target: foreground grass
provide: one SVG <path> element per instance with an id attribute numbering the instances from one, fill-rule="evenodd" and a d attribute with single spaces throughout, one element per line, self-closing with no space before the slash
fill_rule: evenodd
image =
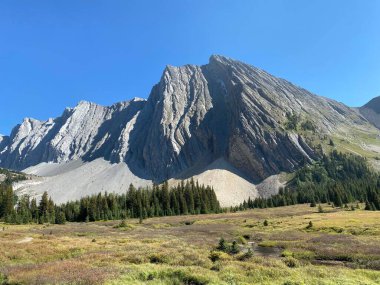
<path id="1" fill-rule="evenodd" d="M 230 214 L 152 218 L 139 225 L 137 220 L 128 220 L 126 226 L 117 228 L 118 222 L 75 223 L 63 225 L 24 225 L 20 226 L 0 225 L 0 283 L 9 284 L 282 284 L 380 284 L 380 213 L 359 210 L 348 211 L 324 205 L 325 213 L 317 213 L 317 208 L 310 208 L 307 204 L 273 209 L 255 210 Z M 214 249 L 220 237 L 224 237 L 227 241 L 238 240 L 243 253 L 232 255 L 221 252 L 214 252 L 218 259 L 210 261 L 210 251 Z M 256 249 L 269 247 L 276 250 L 268 254 L 261 250 L 255 250 L 253 257 L 243 258 L 244 251 L 253 244 Z M 268 220 L 268 226 L 264 226 L 263 220 Z M 311 220 L 312 227 L 306 228 Z"/>

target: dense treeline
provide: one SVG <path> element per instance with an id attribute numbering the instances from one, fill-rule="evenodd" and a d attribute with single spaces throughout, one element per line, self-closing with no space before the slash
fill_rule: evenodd
<path id="1" fill-rule="evenodd" d="M 154 185 L 153 188 L 137 189 L 131 184 L 126 193 L 121 195 L 113 194 L 99 194 L 83 198 L 79 201 L 66 203 L 60 207 L 68 221 L 86 221 L 107 220 L 127 218 L 138 218 L 143 219 L 151 217 L 178 215 L 216 213 L 220 211 L 220 206 L 214 191 L 211 187 L 200 185 L 192 180 L 169 189 L 167 181 L 161 185 Z"/>
<path id="2" fill-rule="evenodd" d="M 220 212 L 221 208 L 215 194 L 214 190 L 208 186 L 200 185 L 192 180 L 184 182 L 175 187 L 169 188 L 167 181 L 161 185 L 155 185 L 151 188 L 141 188 L 137 189 L 131 184 L 125 194 L 101 193 L 83 198 L 77 201 L 69 202 L 62 205 L 55 205 L 45 191 L 39 203 L 35 199 L 31 199 L 27 196 L 23 196 L 18 199 L 13 193 L 11 185 L 0 185 L 0 219 L 10 223 L 28 223 L 32 222 L 45 223 L 56 223 L 60 224 L 67 221 L 74 222 L 78 222 L 132 218 L 138 218 L 141 220 L 150 217 L 177 215 L 214 213 Z"/>
<path id="3" fill-rule="evenodd" d="M 380 177 L 370 169 L 365 159 L 361 157 L 349 154 L 338 153 L 337 151 L 333 151 L 330 155 L 326 155 L 319 161 L 312 165 L 306 166 L 296 172 L 294 177 L 285 188 L 281 188 L 278 194 L 266 199 L 261 198 L 246 201 L 237 209 L 275 207 L 282 206 L 306 203 L 316 204 L 317 203 L 333 203 L 336 207 L 341 207 L 345 204 L 357 201 L 366 202 L 366 210 L 380 210 Z"/>

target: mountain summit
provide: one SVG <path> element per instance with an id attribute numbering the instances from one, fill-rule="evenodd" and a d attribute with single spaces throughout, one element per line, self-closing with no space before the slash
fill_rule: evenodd
<path id="1" fill-rule="evenodd" d="M 108 174 L 115 179 L 123 179 L 123 185 L 141 180 L 159 182 L 166 180 L 188 178 L 194 175 L 200 179 L 219 169 L 234 175 L 243 180 L 248 191 L 243 198 L 262 194 L 255 190 L 255 184 L 282 172 L 291 172 L 307 162 L 313 161 L 320 153 L 308 134 L 321 140 L 325 137 L 345 132 L 354 126 L 361 128 L 373 128 L 364 117 L 354 110 L 336 101 L 315 95 L 304 89 L 250 65 L 218 55 L 212 55 L 208 64 L 202 66 L 188 65 L 177 67 L 167 65 L 159 82 L 154 86 L 147 100 L 135 99 L 105 107 L 93 103 L 82 101 L 74 108 L 67 108 L 60 117 L 46 121 L 27 119 L 13 129 L 10 137 L 0 137 L 0 167 L 22 170 L 28 168 L 32 173 L 56 176 L 68 171 L 68 164 L 83 167 L 101 159 L 111 165 L 124 164 L 131 176 Z M 68 200 L 87 192 L 112 191 L 103 181 L 101 189 L 91 189 L 90 183 L 82 183 L 82 188 L 75 186 L 74 194 L 58 201 Z M 215 191 L 228 198 L 227 182 Z M 59 179 L 50 179 L 51 186 L 57 185 Z M 45 170 L 53 164 L 55 168 L 53 172 Z M 214 178 L 202 182 L 217 183 Z"/>
<path id="2" fill-rule="evenodd" d="M 314 123 L 321 132 L 330 133 L 341 125 L 358 124 L 366 123 L 353 110 L 338 102 L 317 96 L 282 79 L 277 78 L 258 68 L 221 56 L 213 55 L 208 64 L 203 66 L 188 65 L 180 67 L 166 67 L 159 83 L 154 86 L 145 107 L 141 111 L 136 121 L 135 127 L 131 133 L 129 154 L 126 161 L 145 170 L 151 178 L 161 180 L 176 176 L 192 168 L 199 169 L 222 157 L 254 181 L 259 181 L 271 175 L 284 171 L 291 171 L 306 161 L 312 160 L 315 156 L 314 152 L 301 136 L 285 129 L 288 114 L 295 114 Z"/>

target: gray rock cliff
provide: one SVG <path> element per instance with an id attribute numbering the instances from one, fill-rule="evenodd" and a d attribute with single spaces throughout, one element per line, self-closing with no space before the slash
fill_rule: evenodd
<path id="1" fill-rule="evenodd" d="M 292 131 L 286 130 L 287 113 L 295 114 L 314 123 L 319 132 L 328 134 L 340 127 L 356 124 L 363 125 L 367 123 L 366 119 L 353 110 L 339 102 L 315 95 L 285 80 L 273 76 L 262 70 L 241 62 L 221 56 L 211 56 L 209 63 L 203 66 L 187 65 L 179 67 L 167 66 L 158 84 L 154 86 L 147 100 L 137 99 L 104 107 L 93 103 L 82 101 L 74 108 L 67 108 L 59 118 L 43 121 L 27 118 L 19 125 L 15 127 L 9 137 L 0 136 L 0 166 L 20 170 L 44 162 L 65 162 L 80 159 L 86 161 L 103 158 L 112 162 L 126 162 L 131 170 L 140 177 L 158 182 L 171 178 L 187 177 L 198 173 L 217 159 L 222 159 L 233 166 L 249 180 L 256 182 L 283 171 L 292 171 L 301 165 L 316 158 L 315 153 L 302 136 Z"/>

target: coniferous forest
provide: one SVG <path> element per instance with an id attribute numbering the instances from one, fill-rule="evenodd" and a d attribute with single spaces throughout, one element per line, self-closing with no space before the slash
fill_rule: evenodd
<path id="1" fill-rule="evenodd" d="M 177 215 L 219 213 L 221 209 L 214 191 L 211 187 L 198 184 L 192 180 L 180 183 L 177 187 L 169 187 L 168 182 L 150 187 L 137 189 L 131 184 L 124 194 L 102 193 L 86 197 L 57 206 L 45 191 L 39 201 L 26 195 L 17 198 L 12 189 L 12 179 L 6 179 L 0 186 L 0 219 L 10 223 L 52 223 L 79 222 L 133 218 L 146 219 L 144 218 Z M 334 150 L 331 154 L 323 156 L 322 160 L 306 166 L 295 172 L 293 179 L 275 195 L 269 198 L 250 199 L 231 210 L 274 207 L 307 203 L 314 205 L 321 203 L 331 203 L 338 208 L 346 204 L 358 201 L 365 204 L 365 210 L 380 210 L 380 176 L 372 171 L 365 159 L 358 156 L 339 153 Z M 14 179 L 21 179 L 16 175 Z"/>
<path id="2" fill-rule="evenodd" d="M 266 199 L 264 198 L 258 198 L 254 200 L 249 199 L 236 208 L 239 210 L 250 208 L 260 208 L 275 207 L 307 203 L 314 205 L 318 203 L 331 203 L 337 207 L 341 207 L 346 204 L 358 201 L 366 204 L 365 210 L 380 210 L 380 176 L 369 167 L 366 160 L 362 157 L 350 154 L 345 154 L 334 151 L 331 154 L 323 156 L 321 160 L 311 165 L 307 165 L 296 172 L 293 179 L 288 183 L 286 187 L 280 189 L 278 194 Z"/>
<path id="3" fill-rule="evenodd" d="M 160 185 L 155 185 L 151 188 L 141 188 L 137 189 L 131 184 L 124 194 L 102 193 L 82 198 L 79 200 L 56 206 L 46 192 L 42 196 L 38 204 L 36 198 L 30 199 L 27 195 L 17 198 L 14 194 L 10 184 L 4 184 L 0 185 L 0 218 L 9 223 L 16 223 L 20 224 L 33 222 L 38 223 L 54 223 L 61 224 L 67 221 L 74 222 L 83 222 L 103 220 L 110 220 L 132 218 L 138 218 L 141 220 L 151 217 L 178 215 L 196 214 L 217 213 L 221 211 L 220 206 L 213 189 L 208 186 L 201 185 L 191 180 L 170 188 L 167 182 Z"/>

